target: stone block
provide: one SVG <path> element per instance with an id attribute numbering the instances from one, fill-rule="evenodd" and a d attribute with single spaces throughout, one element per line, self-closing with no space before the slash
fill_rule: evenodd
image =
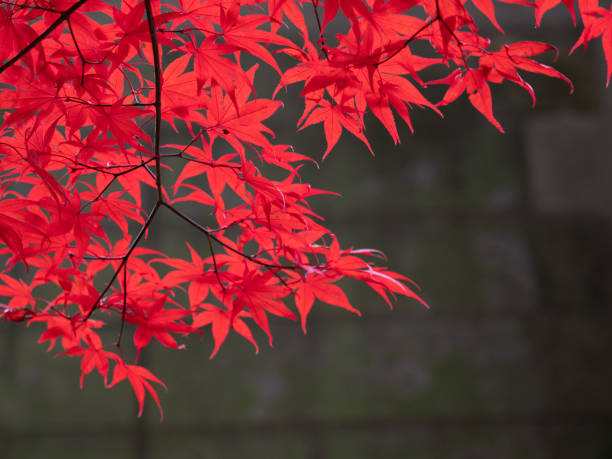
<path id="1" fill-rule="evenodd" d="M 609 148 L 610 142 L 609 117 L 566 112 L 562 114 L 552 114 L 530 119 L 526 126 L 526 151 L 529 168 L 530 196 L 535 212 L 559 214 L 590 214 L 612 219 L 612 155 Z"/>

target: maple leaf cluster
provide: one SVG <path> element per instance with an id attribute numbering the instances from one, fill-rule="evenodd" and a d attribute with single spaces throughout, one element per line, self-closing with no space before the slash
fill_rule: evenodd
<path id="1" fill-rule="evenodd" d="M 397 115 L 412 129 L 410 111 L 417 106 L 435 111 L 466 93 L 473 106 L 501 131 L 493 112 L 490 85 L 508 80 L 525 88 L 536 101 L 532 89 L 519 72 L 534 72 L 569 81 L 564 75 L 533 58 L 555 48 L 536 42 L 509 43 L 494 51 L 489 37 L 482 36 L 464 0 L 179 0 L 123 0 L 117 3 L 100 0 L 0 0 L 0 253 L 3 257 L 0 278 L 0 315 L 7 321 L 42 325 L 39 342 L 81 360 L 81 380 L 95 369 L 110 387 L 126 379 L 134 389 L 142 413 L 146 393 L 160 406 L 155 384 L 164 384 L 146 368 L 127 361 L 121 346 L 128 329 L 137 354 L 154 340 L 169 348 L 180 349 L 180 337 L 211 328 L 215 355 L 231 330 L 257 346 L 253 328 L 261 329 L 272 345 L 269 315 L 300 321 L 303 331 L 315 300 L 359 314 L 337 282 L 350 277 L 371 286 L 390 306 L 393 295 L 404 295 L 425 303 L 411 289 L 409 279 L 371 261 L 380 255 L 376 250 L 344 248 L 308 204 L 308 197 L 326 192 L 301 181 L 299 169 L 310 158 L 274 141 L 274 132 L 264 123 L 283 106 L 277 97 L 287 85 L 301 84 L 304 109 L 298 127 L 323 124 L 327 156 L 347 130 L 372 150 L 364 130 L 364 114 L 371 112 L 398 143 Z M 162 211 L 198 231 L 200 242 L 188 244 L 189 259 L 180 259 L 147 247 L 144 241 Z M 576 47 L 602 36 L 610 79 L 612 56 L 612 13 L 591 0 L 578 1 L 584 28 Z M 266 98 L 255 92 L 255 80 L 263 67 L 278 74 L 277 89 Z M 558 0 L 504 0 L 534 9 L 537 22 Z M 472 0 L 472 4 L 499 30 L 493 0 Z M 423 94 L 427 84 L 447 85 L 445 96 L 436 103 Z M 116 340 L 104 342 L 99 331 L 113 320 L 120 324 Z M 434 65 L 447 76 L 426 83 L 419 74 Z M 169 143 L 162 134 L 162 125 L 186 137 L 184 144 Z M 331 38 L 330 25 L 344 16 L 349 29 Z M 147 208 L 145 194 L 153 192 L 155 202 Z M 415 52 L 415 45 L 430 48 L 427 54 Z M 279 181 L 263 174 L 273 168 Z M 563 0 L 574 17 L 573 1 Z M 192 246 L 208 247 L 203 254 Z M 315 33 L 306 25 L 316 22 Z"/>

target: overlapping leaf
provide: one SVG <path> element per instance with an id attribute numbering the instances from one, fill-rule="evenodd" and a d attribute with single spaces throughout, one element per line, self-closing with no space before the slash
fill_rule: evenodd
<path id="1" fill-rule="evenodd" d="M 372 262 L 380 254 L 372 249 L 343 248 L 307 199 L 326 192 L 301 181 L 300 168 L 313 160 L 288 145 L 276 145 L 269 119 L 283 107 L 281 88 L 299 84 L 305 107 L 297 125 L 326 139 L 325 158 L 347 130 L 373 152 L 376 147 L 365 133 L 370 113 L 381 122 L 396 143 L 400 141 L 397 114 L 412 129 L 411 109 L 422 107 L 435 111 L 464 95 L 499 131 L 504 129 L 494 115 L 492 85 L 510 81 L 526 89 L 535 103 L 535 91 L 520 75 L 524 71 L 570 81 L 544 62 L 551 45 L 534 42 L 507 43 L 491 51 L 491 36 L 481 35 L 473 6 L 501 32 L 504 21 L 491 0 L 253 0 L 180 0 L 171 4 L 148 0 L 123 0 L 119 2 L 54 0 L 44 2 L 0 3 L 0 237 L 0 317 L 42 328 L 39 342 L 81 360 L 81 379 L 96 370 L 110 387 L 127 380 L 134 390 L 141 415 L 147 392 L 162 410 L 154 384 L 164 384 L 146 368 L 127 362 L 120 347 L 131 344 L 139 351 L 155 342 L 179 350 L 183 336 L 211 328 L 214 357 L 232 330 L 259 348 L 252 329 L 260 329 L 273 342 L 270 315 L 301 321 L 304 330 L 315 300 L 358 313 L 338 282 L 347 277 L 367 284 L 390 305 L 393 297 L 400 294 L 425 304 L 406 277 Z M 573 2 L 564 0 L 503 0 L 532 8 L 538 25 L 545 13 L 561 2 L 585 24 L 574 48 L 601 37 L 610 80 L 612 72 L 612 14 L 595 0 L 580 0 L 575 11 Z M 199 235 L 188 244 L 188 259 L 146 245 L 162 213 Z M 115 318 L 122 324 L 116 341 L 104 342 L 97 330 Z M 265 95 L 257 84 L 269 71 L 276 73 L 277 91 Z M 439 103 L 432 102 L 427 87 L 434 83 L 447 86 Z M 331 37 L 331 24 L 343 14 L 350 28 Z M 35 290 L 43 286 L 54 293 L 43 299 Z M 168 126 L 181 136 L 166 138 Z M 311 15 L 316 29 L 308 29 Z"/>

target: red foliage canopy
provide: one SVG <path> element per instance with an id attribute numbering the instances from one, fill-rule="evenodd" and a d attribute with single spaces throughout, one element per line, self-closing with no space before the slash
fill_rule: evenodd
<path id="1" fill-rule="evenodd" d="M 182 348 L 176 339 L 211 325 L 215 354 L 232 329 L 258 347 L 251 330 L 258 326 L 272 343 L 269 314 L 301 321 L 303 331 L 315 299 L 359 314 L 336 282 L 348 276 L 368 284 L 388 302 L 396 293 L 422 301 L 407 284 L 408 278 L 372 263 L 375 250 L 344 248 L 307 203 L 307 197 L 325 192 L 300 181 L 299 166 L 309 158 L 273 141 L 273 131 L 263 123 L 283 106 L 276 96 L 283 87 L 300 82 L 305 106 L 299 126 L 322 124 L 329 154 L 345 129 L 371 148 L 364 130 L 364 116 L 369 109 L 398 143 L 397 114 L 411 128 L 410 111 L 415 105 L 435 111 L 466 93 L 471 104 L 501 131 L 493 112 L 490 84 L 510 80 L 536 96 L 520 72 L 535 72 L 570 82 L 564 75 L 533 58 L 555 48 L 544 43 L 518 42 L 491 49 L 489 37 L 482 37 L 465 0 L 167 0 L 124 0 L 119 3 L 100 0 L 0 0 L 0 106 L 3 120 L 0 129 L 0 250 L 3 266 L 0 275 L 0 313 L 6 321 L 38 323 L 44 327 L 39 340 L 67 355 L 81 358 L 81 379 L 96 369 L 110 387 L 127 378 L 135 391 L 141 412 L 146 391 L 159 403 L 154 384 L 164 384 L 146 368 L 127 362 L 121 347 L 126 322 L 138 352 L 155 340 L 170 348 Z M 160 212 L 167 212 L 197 230 L 209 249 L 201 254 L 189 244 L 190 260 L 147 249 L 143 242 Z M 602 36 L 610 79 L 612 64 L 612 13 L 593 0 L 579 0 L 580 17 L 584 26 L 576 47 Z M 431 101 L 423 92 L 427 84 L 418 74 L 433 65 L 448 76 L 429 82 L 449 87 L 440 102 Z M 267 97 L 255 93 L 254 81 L 262 65 L 279 74 L 277 90 Z M 536 22 L 560 0 L 505 0 L 534 10 Z M 492 0 L 472 0 L 471 4 L 501 31 Z M 104 343 L 99 332 L 114 316 L 120 323 L 117 340 Z M 161 134 L 163 123 L 188 137 L 182 145 L 167 142 Z M 350 26 L 330 43 L 330 25 L 343 15 Z M 281 180 L 270 179 L 261 172 L 273 166 L 284 175 Z M 152 207 L 145 206 L 144 193 L 153 189 L 155 197 Z M 562 0 L 574 16 L 573 1 Z M 314 33 L 305 24 L 317 25 Z"/>

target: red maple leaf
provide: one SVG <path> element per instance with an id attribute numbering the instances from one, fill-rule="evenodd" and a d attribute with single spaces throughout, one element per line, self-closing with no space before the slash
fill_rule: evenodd
<path id="1" fill-rule="evenodd" d="M 260 328 L 273 343 L 270 315 L 301 321 L 303 331 L 315 300 L 359 314 L 345 293 L 343 279 L 354 279 L 374 289 L 388 305 L 399 294 L 425 304 L 408 278 L 378 264 L 380 253 L 372 249 L 345 249 L 310 202 L 311 196 L 326 193 L 301 180 L 301 168 L 314 154 L 274 143 L 275 132 L 267 123 L 283 106 L 280 89 L 299 83 L 304 104 L 298 130 L 321 124 L 327 157 L 346 129 L 373 152 L 365 127 L 373 114 L 396 141 L 400 142 L 397 115 L 413 130 L 410 112 L 415 106 L 438 110 L 466 93 L 471 104 L 502 132 L 493 110 L 491 84 L 516 83 L 535 99 L 535 92 L 521 74 L 525 71 L 570 81 L 555 69 L 534 58 L 555 48 L 535 41 L 504 42 L 496 51 L 491 49 L 492 38 L 472 15 L 474 8 L 501 32 L 503 22 L 496 3 L 489 0 L 290 0 L 259 2 L 180 0 L 172 4 L 151 1 L 53 0 L 34 2 L 2 2 L 0 8 L 0 253 L 6 262 L 0 273 L 0 316 L 13 325 L 23 321 L 44 327 L 38 340 L 65 355 L 81 358 L 81 379 L 96 370 L 111 387 L 126 379 L 135 391 L 141 415 L 147 392 L 160 405 L 153 383 L 164 384 L 146 368 L 127 362 L 121 346 L 133 345 L 138 353 L 156 340 L 168 348 L 182 348 L 177 339 L 211 324 L 215 356 L 232 329 L 257 347 L 252 330 Z M 612 73 L 612 13 L 594 0 L 579 0 L 577 11 L 570 0 L 501 0 L 533 9 L 537 25 L 547 11 L 562 2 L 584 27 L 574 49 L 601 37 L 610 80 Z M 158 234 L 161 214 L 188 229 L 188 258 L 166 253 L 149 239 L 149 233 Z M 429 85 L 447 85 L 442 101 L 432 104 Z M 115 340 L 103 340 L 98 328 L 120 324 Z M 329 24 L 343 14 L 347 27 L 332 37 Z"/>
<path id="2" fill-rule="evenodd" d="M 153 398 L 159 409 L 162 418 L 163 420 L 163 413 L 157 393 L 150 382 L 158 383 L 167 390 L 165 384 L 154 375 L 150 371 L 143 367 L 135 365 L 128 365 L 120 362 L 114 367 L 113 379 L 106 387 L 112 387 L 124 380 L 127 379 L 132 387 L 136 396 L 139 406 L 138 418 L 142 415 L 144 407 L 144 398 L 147 391 Z"/>

